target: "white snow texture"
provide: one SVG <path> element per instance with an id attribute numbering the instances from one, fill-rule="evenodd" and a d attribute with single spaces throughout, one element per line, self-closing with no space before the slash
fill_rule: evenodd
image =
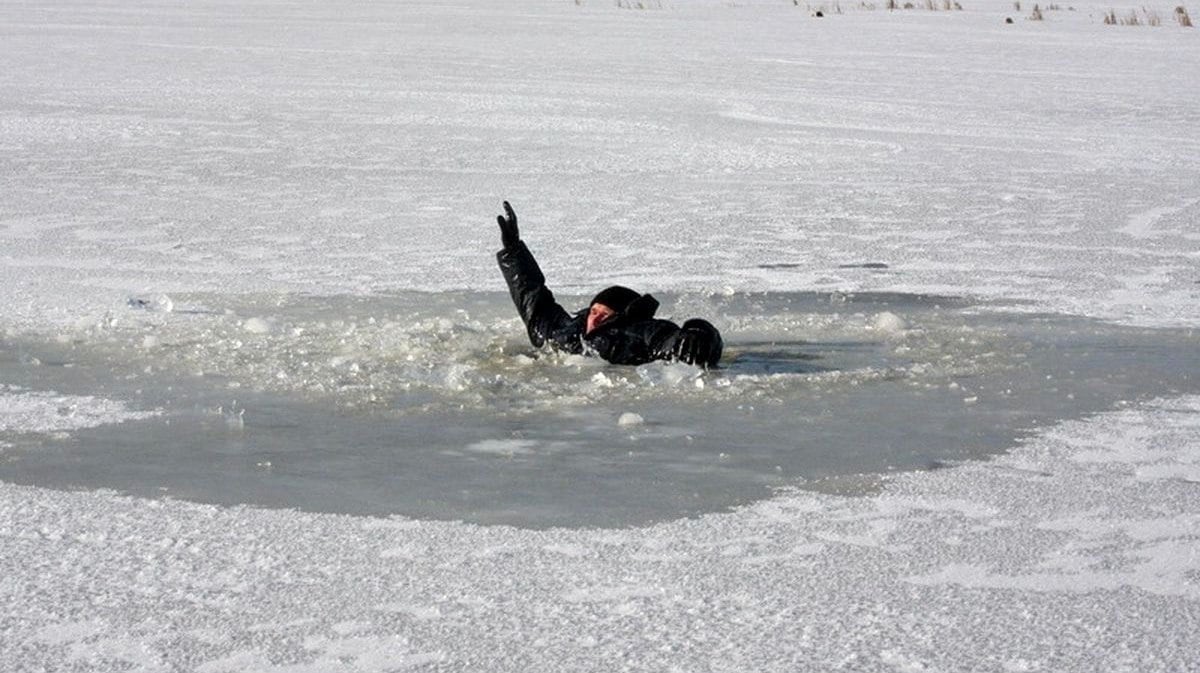
<path id="1" fill-rule="evenodd" d="M 555 289 L 584 293 L 609 282 L 695 293 L 761 289 L 931 292 L 1003 300 L 1022 310 L 1067 312 L 1147 327 L 1195 328 L 1200 290 L 1200 35 L 1175 23 L 1173 6 L 1084 2 L 1030 20 L 1010 2 L 961 0 L 962 11 L 886 10 L 883 3 L 553 0 L 311 3 L 297 1 L 0 2 L 0 330 L 62 340 L 113 318 L 129 297 L 201 292 L 365 295 L 392 290 L 503 289 L 494 263 L 498 203 L 509 198 Z M 791 491 L 740 510 L 635 529 L 534 530 L 227 507 L 0 484 L 0 671 L 735 671 L 1200 671 L 1200 396 L 1152 399 L 1040 430 L 1004 457 L 888 478 L 865 497 Z M 119 401 L 0 387 L 0 430 L 59 434 L 142 416 Z M 1159 14 L 1162 26 L 1105 26 L 1106 10 Z M 499 439 L 466 448 L 484 455 L 528 452 L 527 443 Z M 269 340 L 276 326 L 250 318 L 245 333 Z M 894 314 L 875 325 L 882 334 L 906 329 Z M 633 411 L 613 421 L 614 433 L 642 421 Z"/>

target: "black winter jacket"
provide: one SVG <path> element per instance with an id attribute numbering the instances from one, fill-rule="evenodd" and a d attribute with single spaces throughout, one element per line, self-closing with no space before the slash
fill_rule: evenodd
<path id="1" fill-rule="evenodd" d="M 509 288 L 511 296 L 525 325 L 532 345 L 539 348 L 548 343 L 555 349 L 574 354 L 595 354 L 613 364 L 638 365 L 657 360 L 675 360 L 676 347 L 682 333 L 681 327 L 670 321 L 653 318 L 659 303 L 647 293 L 636 300 L 622 313 L 585 335 L 588 307 L 572 315 L 556 302 L 553 293 L 545 286 L 545 279 L 536 261 L 522 240 L 514 245 L 497 253 L 498 262 Z M 721 339 L 714 328 L 705 321 L 694 321 L 707 326 L 718 345 Z M 715 356 L 719 359 L 720 348 L 719 344 Z"/>

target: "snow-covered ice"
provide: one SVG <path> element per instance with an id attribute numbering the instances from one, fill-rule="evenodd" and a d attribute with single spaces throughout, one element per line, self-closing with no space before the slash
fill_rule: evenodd
<path id="1" fill-rule="evenodd" d="M 305 390 L 377 406 L 361 382 L 436 386 L 440 400 L 467 398 L 481 371 L 459 362 L 422 372 L 421 354 L 476 352 L 504 356 L 505 372 L 538 376 L 544 364 L 506 349 L 520 325 L 464 315 L 411 315 L 398 330 L 356 314 L 355 302 L 405 291 L 476 298 L 503 290 L 494 263 L 496 206 L 510 198 L 554 289 L 580 297 L 615 282 L 673 295 L 680 315 L 760 292 L 968 297 L 978 313 L 1057 314 L 1109 321 L 1146 338 L 1120 342 L 1134 353 L 1167 327 L 1176 346 L 1194 337 L 1200 288 L 1200 90 L 1188 83 L 1200 64 L 1197 32 L 1174 23 L 1174 2 L 1156 7 L 1162 26 L 1104 26 L 1103 12 L 1144 12 L 1141 4 L 1073 3 L 1028 21 L 1029 3 L 963 1 L 963 11 L 885 10 L 882 3 L 800 3 L 772 0 L 618 3 L 603 1 L 264 3 L 68 1 L 0 3 L 0 329 L 3 342 L 99 352 L 138 366 L 116 382 L 61 362 L 22 364 L 37 380 L 0 381 L 0 425 L 6 442 L 44 436 L 47 454 L 95 433 L 132 428 L 171 402 L 142 384 L 179 377 L 227 383 L 220 410 L 201 408 L 233 439 L 255 426 L 243 392 Z M 729 511 L 629 528 L 521 528 L 397 517 L 351 516 L 125 496 L 105 489 L 0 484 L 0 669 L 19 671 L 757 670 L 1191 671 L 1200 647 L 1200 476 L 1200 399 L 1188 385 L 1165 382 L 1079 416 L 1030 428 L 1011 452 L 942 469 L 861 478 L 852 495 L 790 489 Z M 587 393 L 558 396 L 569 410 L 637 386 L 689 386 L 695 400 L 733 394 L 714 380 L 660 367 L 633 379 L 594 364 L 570 361 Z M 562 455 L 553 440 L 503 436 L 463 444 L 462 452 L 499 461 Z M 919 319 L 880 312 L 854 319 L 896 349 L 923 337 Z M 646 410 L 614 403 L 599 423 L 617 436 L 659 428 Z M 346 308 L 320 325 L 279 318 L 304 298 Z M 789 342 L 813 338 L 808 326 L 746 322 L 725 326 L 733 335 L 787 326 Z M 381 356 L 361 348 L 379 333 L 412 337 Z M 968 387 L 955 392 L 964 409 L 989 409 L 989 398 Z M 1194 383 L 1196 364 L 1180 358 L 1175 376 Z M 643 424 L 620 425 L 621 413 L 642 415 Z M 299 352 L 317 343 L 320 362 Z"/>
<path id="2" fill-rule="evenodd" d="M 1148 480 L 1143 470 L 1195 465 L 1200 447 L 1200 398 L 1192 395 L 1068 423 L 1003 457 L 950 469 L 892 477 L 870 498 L 795 492 L 728 514 L 625 530 L 533 530 L 210 506 L 13 486 L 0 489 L 3 585 L 9 597 L 3 653 L 10 669 L 269 671 L 391 671 L 421 664 L 455 670 L 1012 670 L 1188 670 L 1193 664 L 1200 593 L 1195 482 L 1165 474 Z"/>
<path id="3" fill-rule="evenodd" d="M 7 385 L 0 385 L 0 433 L 20 433 L 57 434 L 87 428 L 145 418 L 153 415 L 154 411 L 141 411 L 131 410 L 122 402 L 89 396 L 63 395 L 39 391 L 24 390 Z"/>

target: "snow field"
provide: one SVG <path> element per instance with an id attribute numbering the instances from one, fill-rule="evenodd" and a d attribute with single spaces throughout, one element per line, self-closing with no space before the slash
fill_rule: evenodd
<path id="1" fill-rule="evenodd" d="M 0 489 L 0 533 L 6 540 L 3 587 L 24 597 L 21 611 L 4 619 L 4 658 L 18 669 L 257 671 L 526 670 L 861 670 L 1186 670 L 1193 664 L 1197 607 L 1197 522 L 1194 471 L 1200 460 L 1200 396 L 1147 404 L 1064 425 L 997 459 L 891 478 L 869 499 L 793 492 L 737 512 L 626 530 L 531 530 L 218 507 L 18 487 Z"/>
<path id="2" fill-rule="evenodd" d="M 185 11 L 150 4 L 113 6 L 81 2 L 0 7 L 8 29 L 0 88 L 9 102 L 0 118 L 6 198 L 1 212 L 7 316 L 12 328 L 47 330 L 77 323 L 136 293 L 200 291 L 353 294 L 403 289 L 498 289 L 493 211 L 508 197 L 555 287 L 586 293 L 612 281 L 672 290 L 892 290 L 1032 300 L 1041 308 L 1108 317 L 1139 324 L 1189 325 L 1196 296 L 1198 121 L 1194 88 L 1179 83 L 1200 61 L 1191 30 L 1103 26 L 1097 19 L 1110 5 L 1088 2 L 1040 21 L 1003 25 L 1010 2 L 980 2 L 961 12 L 851 11 L 819 21 L 787 2 L 622 11 L 602 3 L 528 2 L 522 8 L 474 4 L 356 4 L 351 10 L 282 2 L 244 7 L 212 0 Z M 842 265 L 887 262 L 887 273 Z"/>
<path id="3" fill-rule="evenodd" d="M 105 323 L 130 297 L 209 292 L 363 296 L 400 290 L 498 290 L 493 215 L 508 197 L 555 288 L 584 295 L 610 282 L 696 293 L 761 290 L 900 291 L 974 296 L 1137 325 L 1195 328 L 1200 276 L 1200 149 L 1196 33 L 1168 24 L 1158 28 L 1103 26 L 1102 12 L 1134 8 L 1093 1 L 1010 26 L 1011 2 L 964 2 L 964 12 L 853 12 L 818 20 L 788 2 L 670 4 L 661 11 L 619 10 L 607 2 L 243 3 L 212 0 L 182 4 L 76 2 L 0 4 L 0 302 L 6 332 L 65 340 Z M 1043 429 L 1006 457 L 888 479 L 872 497 L 789 493 L 735 512 L 629 530 L 533 530 L 261 510 L 0 485 L 0 667 L 5 670 L 174 671 L 608 670 L 753 671 L 1183 671 L 1197 667 L 1200 397 L 1176 395 Z M 138 414 L 116 399 L 7 388 L 0 395 L 4 426 L 72 432 L 68 404 L 93 424 Z M 266 320 L 242 325 L 253 339 L 278 335 Z M 521 444 L 482 444 L 475 451 L 520 451 Z"/>

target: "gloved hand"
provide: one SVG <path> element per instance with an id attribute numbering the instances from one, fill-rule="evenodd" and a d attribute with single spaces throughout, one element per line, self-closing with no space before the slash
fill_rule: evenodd
<path id="1" fill-rule="evenodd" d="M 502 244 L 506 250 L 515 247 L 520 240 L 516 215 L 509 203 L 510 202 L 504 201 L 503 206 L 506 216 L 503 215 L 496 217 L 501 231 Z"/>
<path id="2" fill-rule="evenodd" d="M 723 349 L 723 341 L 717 329 L 708 321 L 701 319 L 690 319 L 684 322 L 673 346 L 672 351 L 674 359 L 690 364 L 708 368 L 716 366 L 721 356 Z"/>

